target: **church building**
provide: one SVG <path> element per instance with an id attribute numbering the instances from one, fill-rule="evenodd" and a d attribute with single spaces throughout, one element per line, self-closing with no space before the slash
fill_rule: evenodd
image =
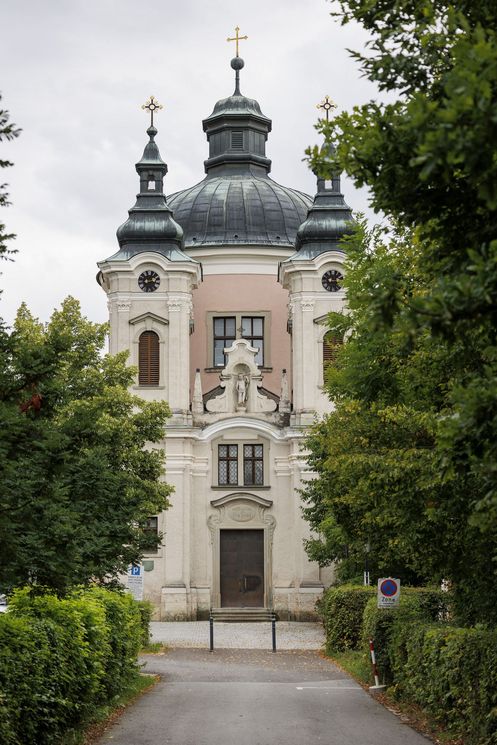
<path id="1" fill-rule="evenodd" d="M 307 469 L 301 446 L 307 427 L 332 406 L 323 391 L 323 373 L 335 347 L 326 326 L 327 313 L 343 308 L 343 251 L 338 243 L 352 217 L 341 192 L 339 176 L 327 181 L 318 178 L 315 197 L 272 181 L 266 147 L 272 121 L 262 113 L 259 103 L 240 93 L 240 72 L 245 64 L 238 55 L 230 62 L 235 74 L 235 93 L 219 101 L 202 124 L 209 146 L 204 178 L 200 182 L 165 198 L 163 181 L 168 170 L 156 142 L 153 111 L 159 104 L 151 98 L 152 121 L 143 155 L 136 165 L 140 191 L 126 221 L 117 231 L 119 250 L 99 265 L 98 281 L 108 297 L 111 354 L 129 349 L 129 362 L 139 369 L 133 391 L 147 400 L 167 400 L 172 411 L 163 445 L 166 455 L 165 480 L 174 487 L 169 510 L 150 519 L 150 528 L 164 534 L 161 548 L 143 559 L 145 597 L 154 603 L 157 620 L 205 619 L 213 608 L 218 618 L 263 618 L 273 611 L 282 619 L 303 620 L 314 617 L 315 604 L 332 575 L 307 558 L 303 544 L 310 531 L 302 516 L 299 490 Z"/>

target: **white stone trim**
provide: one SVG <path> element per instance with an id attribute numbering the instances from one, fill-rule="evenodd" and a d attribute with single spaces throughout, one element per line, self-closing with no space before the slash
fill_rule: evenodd
<path id="1" fill-rule="evenodd" d="M 254 431 L 266 436 L 274 441 L 285 441 L 289 439 L 289 435 L 267 422 L 246 417 L 230 417 L 232 418 L 222 420 L 209 425 L 199 433 L 198 439 L 202 441 L 207 441 L 224 434 L 235 428 L 242 428 Z M 295 437 L 295 432 L 290 435 Z"/>
<path id="2" fill-rule="evenodd" d="M 264 533 L 264 607 L 273 608 L 272 564 L 273 560 L 273 539 L 276 521 L 273 515 L 266 512 L 272 507 L 272 502 L 250 492 L 240 491 L 212 501 L 211 506 L 216 511 L 207 517 L 207 525 L 211 534 L 212 561 L 211 607 L 221 607 L 220 578 L 220 530 L 225 529 L 262 529 Z"/>

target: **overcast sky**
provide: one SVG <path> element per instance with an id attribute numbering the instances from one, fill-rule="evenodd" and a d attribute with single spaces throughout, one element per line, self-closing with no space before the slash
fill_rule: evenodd
<path id="1" fill-rule="evenodd" d="M 117 248 L 115 230 L 125 220 L 139 187 L 134 165 L 144 150 L 148 117 L 140 107 L 152 93 L 165 107 L 155 119 L 159 132 L 156 139 L 169 169 L 164 186 L 167 194 L 193 185 L 203 178 L 207 144 L 200 121 L 210 114 L 216 101 L 232 94 L 234 44 L 226 41 L 237 25 L 250 38 L 239 45 L 246 64 L 241 74 L 241 93 L 258 100 L 264 113 L 274 121 L 266 151 L 273 162 L 271 176 L 279 183 L 314 194 L 315 180 L 302 160 L 306 146 L 319 140 L 313 127 L 318 115 L 316 104 L 328 93 L 342 110 L 364 102 L 376 94 L 345 50 L 362 48 L 366 37 L 359 27 L 342 27 L 330 16 L 331 4 L 325 0 L 83 0 L 1 0 L 3 67 L 0 83 L 2 106 L 10 111 L 11 120 L 24 130 L 14 143 L 1 143 L 1 157 L 15 162 L 0 175 L 8 184 L 12 203 L 0 216 L 8 231 L 17 233 L 15 263 L 2 262 L 0 316 L 10 323 L 23 299 L 34 314 L 44 321 L 69 293 L 80 299 L 84 313 L 94 321 L 107 321 L 106 296 L 95 281 L 96 262 L 113 254 Z M 346 201 L 356 210 L 367 211 L 367 197 L 345 182 Z"/>

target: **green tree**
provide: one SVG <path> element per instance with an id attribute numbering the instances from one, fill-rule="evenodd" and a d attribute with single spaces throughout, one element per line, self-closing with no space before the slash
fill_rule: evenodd
<path id="1" fill-rule="evenodd" d="M 344 0 L 339 3 L 342 24 L 356 19 L 372 35 L 367 55 L 355 54 L 365 74 L 383 90 L 398 97 L 394 104 L 373 101 L 320 126 L 326 137 L 327 147 L 309 150 L 310 160 L 317 169 L 344 168 L 358 186 L 369 185 L 373 207 L 412 230 L 423 247 L 424 273 L 430 281 L 430 291 L 412 303 L 411 328 L 426 328 L 459 346 L 472 346 L 476 336 L 481 342 L 463 386 L 453 388 L 454 416 L 445 420 L 446 467 L 473 473 L 486 484 L 478 508 L 480 528 L 492 527 L 497 517 L 497 281 L 497 5 L 487 0 L 386 0 L 380 4 L 367 0 Z M 383 320 L 388 323 L 396 311 L 394 287 L 383 308 Z M 336 158 L 330 157 L 329 141 L 336 145 Z"/>
<path id="2" fill-rule="evenodd" d="M 310 467 L 318 476 L 307 483 L 303 491 L 305 516 L 319 536 L 306 544 L 309 555 L 323 565 L 339 560 L 345 569 L 361 570 L 365 561 L 365 547 L 369 545 L 369 563 L 374 577 L 383 574 L 398 574 L 408 582 L 451 580 L 455 588 L 459 613 L 466 620 L 495 618 L 495 594 L 488 591 L 489 557 L 497 553 L 497 529 L 482 531 L 474 519 L 483 484 L 471 473 L 461 474 L 443 467 L 445 454 L 442 436 L 445 420 L 453 414 L 452 392 L 455 386 L 461 385 L 478 347 L 477 341 L 469 348 L 432 335 L 430 329 L 411 329 L 411 305 L 430 291 L 424 272 L 424 253 L 420 244 L 405 230 L 386 237 L 378 228 L 368 231 L 365 222 L 360 220 L 353 235 L 346 239 L 347 267 L 345 279 L 349 308 L 347 315 L 332 314 L 329 321 L 334 334 L 349 337 L 327 370 L 327 389 L 336 409 L 313 428 L 306 442 Z M 380 319 L 394 287 L 395 305 L 399 308 L 388 325 Z"/>
<path id="3" fill-rule="evenodd" d="M 0 580 L 3 590 L 26 583 L 50 587 L 62 594 L 73 585 L 114 578 L 147 550 L 154 549 L 160 540 L 145 529 L 146 519 L 166 508 L 170 487 L 162 481 L 164 454 L 150 445 L 162 441 L 169 411 L 166 403 L 146 402 L 128 392 L 136 370 L 126 366 L 126 354 L 102 355 L 107 329 L 106 325 L 95 324 L 82 317 L 78 301 L 68 297 L 45 326 L 33 318 L 25 306 L 20 308 L 11 334 L 4 333 L 0 339 Z"/>
<path id="4" fill-rule="evenodd" d="M 9 124 L 9 112 L 0 108 L 0 143 L 4 140 L 10 141 L 20 135 L 21 130 L 13 124 Z M 8 241 L 12 240 L 15 236 L 6 232 L 6 226 L 0 222 L 0 257 L 4 258 L 11 254 L 16 252 L 12 249 L 8 248 Z M 4 183 L 0 183 L 0 206 L 7 206 L 9 203 L 8 198 L 9 196 L 6 190 L 7 185 Z M 0 168 L 12 167 L 13 163 L 7 160 L 0 159 Z"/>
<path id="5" fill-rule="evenodd" d="M 445 563 L 436 559 L 440 541 L 444 547 L 446 576 L 456 582 L 469 610 L 478 585 L 476 567 L 487 581 L 496 570 L 497 476 L 497 280 L 497 4 L 484 0 L 384 0 L 341 0 L 336 13 L 343 23 L 358 21 L 372 35 L 365 55 L 354 53 L 365 75 L 389 96 L 386 103 L 372 101 L 319 126 L 325 137 L 325 146 L 307 151 L 312 165 L 324 175 L 336 169 L 345 170 L 359 186 L 368 185 L 374 209 L 385 212 L 403 237 L 369 260 L 385 273 L 366 278 L 366 293 L 357 297 L 363 304 L 362 327 L 372 332 L 376 344 L 383 338 L 388 350 L 401 339 L 408 353 L 402 360 L 403 373 L 418 394 L 408 424 L 413 428 L 418 410 L 430 417 L 423 430 L 431 436 L 431 457 L 414 480 L 423 486 L 423 474 L 441 490 L 425 501 L 432 517 L 439 513 L 438 533 L 423 545 L 428 577 Z M 413 395 L 399 384 L 399 371 L 392 379 L 389 367 L 366 358 L 362 374 L 347 356 L 353 354 L 354 344 L 342 361 L 351 374 L 342 378 L 343 391 L 366 413 L 371 405 L 363 395 L 367 389 L 381 391 L 390 375 L 395 404 L 408 405 Z M 402 515 L 415 515 L 419 497 L 407 487 Z M 455 551 L 445 550 L 444 533 L 454 534 Z M 401 497 L 385 483 L 385 500 Z M 352 276 L 348 297 L 353 304 L 357 287 Z M 423 360 L 424 375 L 415 374 L 415 359 Z M 339 395 L 335 383 L 330 383 L 331 395 Z M 481 610 L 476 609 L 467 615 L 476 619 Z M 403 267 L 398 265 L 402 255 L 407 259 Z M 480 614 L 488 618 L 489 607 Z"/>

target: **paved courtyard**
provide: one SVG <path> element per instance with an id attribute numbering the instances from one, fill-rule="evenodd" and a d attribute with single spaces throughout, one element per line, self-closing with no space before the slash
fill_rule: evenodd
<path id="1" fill-rule="evenodd" d="M 214 645 L 216 649 L 272 649 L 271 622 L 238 623 L 214 622 Z M 209 648 L 209 621 L 194 621 L 192 622 L 151 622 L 152 641 L 161 642 L 173 648 Z M 324 644 L 324 631 L 321 623 L 301 622 L 276 622 L 277 648 L 281 650 L 319 650 Z"/>

